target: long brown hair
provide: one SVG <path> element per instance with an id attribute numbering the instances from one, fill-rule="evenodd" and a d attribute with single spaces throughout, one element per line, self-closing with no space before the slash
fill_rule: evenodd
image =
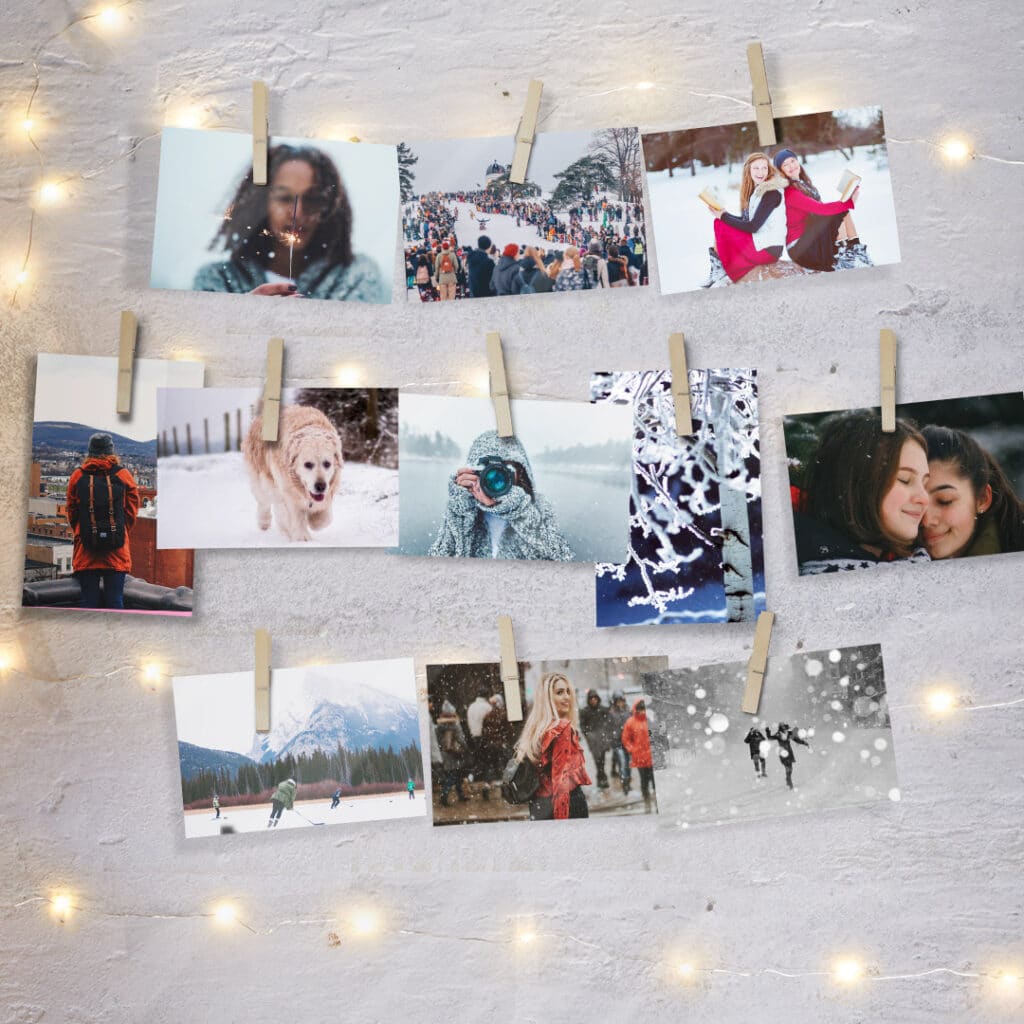
<path id="1" fill-rule="evenodd" d="M 744 162 L 741 173 L 741 186 L 740 191 L 741 209 L 745 212 L 748 208 L 750 199 L 757 186 L 753 181 L 750 170 L 752 163 L 758 160 L 766 160 L 769 170 L 769 175 L 766 181 L 770 181 L 774 178 L 784 178 L 774 166 L 771 160 L 765 153 L 756 152 L 749 155 Z"/>
<path id="2" fill-rule="evenodd" d="M 897 419 L 894 433 L 883 433 L 879 414 L 868 409 L 838 415 L 825 422 L 817 449 L 809 462 L 804 477 L 805 502 L 804 512 L 849 537 L 861 546 L 879 546 L 905 558 L 912 552 L 912 545 L 889 536 L 882 525 L 880 512 L 882 500 L 893 484 L 899 469 L 901 451 L 906 441 L 915 441 L 926 454 L 928 449 L 925 439 L 912 421 Z"/>
<path id="3" fill-rule="evenodd" d="M 1011 483 L 997 460 L 965 432 L 951 428 L 931 425 L 925 427 L 922 432 L 926 442 L 929 461 L 949 464 L 959 476 L 969 481 L 976 499 L 989 486 L 992 491 L 992 500 L 988 510 L 977 515 L 977 522 L 972 541 L 989 521 L 995 523 L 1001 551 L 1008 552 L 1024 550 L 1024 503 L 1016 494 Z"/>
<path id="4" fill-rule="evenodd" d="M 268 190 L 280 165 L 295 160 L 305 162 L 312 169 L 317 189 L 326 201 L 326 208 L 311 239 L 298 257 L 301 265 L 323 258 L 333 265 L 349 266 L 354 259 L 351 242 L 352 212 L 348 197 L 337 168 L 329 156 L 315 147 L 280 144 L 271 148 L 268 155 L 268 186 L 254 186 L 251 168 L 240 183 L 209 248 L 227 247 L 233 261 L 241 263 L 253 260 L 265 267 L 269 264 L 270 254 L 280 242 L 269 231 L 267 209 Z"/>

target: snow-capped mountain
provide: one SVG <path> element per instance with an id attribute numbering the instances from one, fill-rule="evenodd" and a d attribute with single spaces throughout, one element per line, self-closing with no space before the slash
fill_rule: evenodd
<path id="1" fill-rule="evenodd" d="M 415 703 L 403 700 L 369 685 L 354 683 L 346 684 L 344 695 L 334 700 L 310 698 L 299 705 L 294 705 L 275 722 L 271 733 L 257 738 L 249 755 L 253 760 L 266 763 L 288 755 L 308 754 L 317 750 L 333 752 L 339 744 L 349 750 L 392 747 L 396 749 L 419 741 L 419 723 Z"/>

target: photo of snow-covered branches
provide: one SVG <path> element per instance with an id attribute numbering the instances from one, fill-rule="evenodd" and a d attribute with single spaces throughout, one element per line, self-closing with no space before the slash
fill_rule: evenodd
<path id="1" fill-rule="evenodd" d="M 401 143 L 398 150 L 407 293 L 410 300 L 427 302 L 647 285 L 646 213 L 643 198 L 640 136 L 638 128 L 610 128 L 593 131 L 536 134 L 526 179 L 521 185 L 508 181 L 516 140 L 512 136 Z"/>
<path id="2" fill-rule="evenodd" d="M 628 506 L 631 481 L 631 410 L 622 404 L 555 401 L 513 400 L 510 404 L 515 435 L 507 438 L 497 436 L 493 401 L 489 399 L 402 394 L 401 405 L 400 452 L 400 554 L 416 556 L 486 558 L 594 562 L 625 558 L 629 539 Z"/>
<path id="3" fill-rule="evenodd" d="M 752 621 L 765 607 L 758 413 L 756 371 L 749 369 L 690 370 L 689 375 L 693 435 L 681 439 L 677 434 L 669 371 L 643 371 L 594 374 L 591 385 L 592 402 L 629 405 L 633 419 L 633 480 L 630 501 L 630 547 L 627 561 L 596 565 L 596 626 L 609 626 Z"/>
<path id="4" fill-rule="evenodd" d="M 289 829 L 425 816 L 426 808 L 413 659 L 390 660 L 274 670 L 271 691 L 271 732 L 256 734 L 253 672 L 180 677 L 173 680 L 185 832 L 187 838 L 274 829 Z"/>
<path id="5" fill-rule="evenodd" d="M 653 228 L 656 237 L 659 286 L 664 294 L 727 285 L 741 281 L 767 280 L 896 263 L 901 259 L 881 107 L 874 106 L 776 119 L 777 145 L 761 147 L 754 122 L 642 135 Z M 760 154 L 768 159 L 762 171 L 745 169 L 750 158 Z M 768 182 L 753 180 L 766 171 Z M 796 159 L 781 167 L 787 154 Z"/>
<path id="6" fill-rule="evenodd" d="M 398 542 L 398 389 L 322 388 L 283 389 L 278 442 L 247 441 L 255 423 L 259 431 L 262 397 L 260 389 L 164 389 L 158 392 L 159 547 L 236 548 L 314 545 L 340 547 L 390 547 Z M 258 465 L 251 455 L 251 444 L 261 453 Z"/>
<path id="7" fill-rule="evenodd" d="M 657 746 L 665 750 L 663 761 L 655 763 L 659 803 L 665 823 L 682 829 L 697 824 L 723 824 L 741 819 L 771 817 L 900 799 L 880 645 L 868 645 L 769 658 L 758 715 L 752 716 L 739 711 L 747 673 L 747 663 L 716 664 L 643 675 L 644 688 L 652 695 Z"/>

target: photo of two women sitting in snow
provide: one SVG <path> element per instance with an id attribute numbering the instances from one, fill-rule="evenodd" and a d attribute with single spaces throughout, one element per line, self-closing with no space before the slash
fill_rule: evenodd
<path id="1" fill-rule="evenodd" d="M 643 142 L 657 251 L 661 291 L 668 293 L 729 285 L 734 283 L 826 273 L 899 262 L 900 257 L 882 113 L 878 106 L 778 119 L 776 145 L 760 146 L 755 123 L 644 135 Z"/>

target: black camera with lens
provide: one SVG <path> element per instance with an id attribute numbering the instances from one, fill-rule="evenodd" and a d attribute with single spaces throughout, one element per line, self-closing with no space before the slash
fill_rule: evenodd
<path id="1" fill-rule="evenodd" d="M 514 466 L 497 456 L 485 456 L 480 461 L 477 471 L 481 489 L 486 496 L 493 500 L 497 500 L 507 495 L 516 482 L 516 474 Z"/>

